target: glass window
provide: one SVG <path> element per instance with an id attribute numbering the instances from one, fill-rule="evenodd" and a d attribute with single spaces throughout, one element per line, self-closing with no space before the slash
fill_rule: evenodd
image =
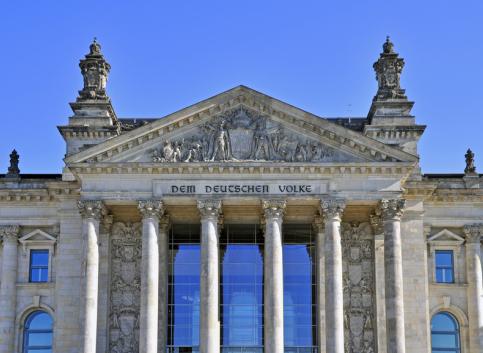
<path id="1" fill-rule="evenodd" d="M 283 250 L 284 290 L 284 343 L 286 352 L 312 352 L 317 345 L 316 338 L 316 309 L 315 264 L 313 260 L 315 249 L 310 228 L 305 226 L 285 225 L 283 235 L 284 239 Z"/>
<path id="2" fill-rule="evenodd" d="M 259 231 L 259 225 L 225 225 L 220 240 L 221 308 L 221 314 L 222 352 L 228 352 L 232 353 L 239 352 L 263 353 L 263 239 Z"/>
<path id="3" fill-rule="evenodd" d="M 48 280 L 49 250 L 30 250 L 30 267 L 29 282 L 47 282 Z"/>
<path id="4" fill-rule="evenodd" d="M 24 346 L 23 353 L 52 353 L 52 347 L 53 325 L 52 319 L 48 313 L 41 311 L 36 311 L 28 316 L 25 322 L 24 329 Z"/>
<path id="5" fill-rule="evenodd" d="M 460 353 L 459 325 L 455 318 L 450 314 L 446 312 L 442 312 L 433 316 L 431 323 L 431 335 L 432 353 L 440 352 L 455 353 Z"/>
<path id="6" fill-rule="evenodd" d="M 168 340 L 169 352 L 198 352 L 199 340 L 200 286 L 200 248 L 199 225 L 173 225 L 170 235 L 169 282 L 169 301 L 168 312 L 169 316 L 168 331 Z"/>
<path id="7" fill-rule="evenodd" d="M 435 253 L 435 265 L 436 283 L 454 283 L 454 268 L 453 251 L 449 250 L 437 250 Z"/>

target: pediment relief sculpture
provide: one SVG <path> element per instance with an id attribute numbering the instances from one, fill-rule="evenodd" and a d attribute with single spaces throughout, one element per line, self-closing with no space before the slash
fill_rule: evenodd
<path id="1" fill-rule="evenodd" d="M 187 135 L 172 139 L 165 139 L 160 146 L 151 151 L 152 162 L 199 162 L 258 161 L 303 162 L 311 162 L 336 161 L 340 162 L 357 160 L 357 157 L 351 156 L 307 137 L 288 131 L 281 124 L 274 121 L 265 116 L 255 113 L 242 107 L 240 107 L 230 112 L 216 117 L 212 120 L 198 127 L 194 134 Z"/>

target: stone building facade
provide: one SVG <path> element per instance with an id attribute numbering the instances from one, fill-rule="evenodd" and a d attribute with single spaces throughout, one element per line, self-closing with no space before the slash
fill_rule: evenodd
<path id="1" fill-rule="evenodd" d="M 445 175 L 420 173 L 417 143 L 424 131 L 411 114 L 412 105 L 399 83 L 404 63 L 388 38 L 374 67 L 379 87 L 366 118 L 321 118 L 246 87 L 237 87 L 159 119 L 126 119 L 118 118 L 106 90 L 110 67 L 95 40 L 80 64 L 84 85 L 72 107 L 73 113 L 67 124 L 58 128 L 66 143 L 65 167 L 60 175 L 20 174 L 18 153 L 12 152 L 9 170 L 0 180 L 0 353 L 155 353 L 159 352 L 372 353 L 483 352 L 483 312 L 481 250 L 483 227 L 483 180 L 476 171 L 473 152 L 467 151 L 465 173 Z"/>

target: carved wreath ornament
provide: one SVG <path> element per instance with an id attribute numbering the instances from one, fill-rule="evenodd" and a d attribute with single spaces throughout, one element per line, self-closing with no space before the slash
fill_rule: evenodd
<path id="1" fill-rule="evenodd" d="M 161 147 L 156 149 L 152 152 L 152 161 L 157 162 L 191 162 L 228 161 L 245 161 L 249 160 L 258 161 L 310 162 L 315 161 L 333 160 L 337 151 L 316 141 L 303 140 L 301 137 L 286 133 L 282 126 L 264 117 L 251 112 L 243 108 L 239 108 L 227 114 L 218 117 L 200 127 L 198 133 L 190 137 L 172 141 L 168 140 L 163 141 Z"/>

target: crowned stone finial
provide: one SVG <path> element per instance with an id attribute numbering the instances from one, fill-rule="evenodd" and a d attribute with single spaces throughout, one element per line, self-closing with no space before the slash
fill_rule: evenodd
<path id="1" fill-rule="evenodd" d="M 392 53 L 394 53 L 394 45 L 391 41 L 389 36 L 386 36 L 386 40 L 384 44 L 383 45 L 383 53 L 387 54 Z"/>
<path id="2" fill-rule="evenodd" d="M 465 155 L 466 165 L 465 169 L 464 171 L 466 175 L 472 175 L 476 174 L 475 158 L 474 160 L 475 154 L 470 150 L 472 149 L 468 149 Z"/>
<path id="3" fill-rule="evenodd" d="M 20 177 L 19 160 L 19 155 L 15 149 L 11 152 L 10 157 L 10 164 L 8 168 L 8 172 L 6 175 L 7 178 L 17 179 Z"/>
<path id="4" fill-rule="evenodd" d="M 380 55 L 380 57 L 377 62 L 375 62 L 373 66 L 376 73 L 376 78 L 378 82 L 378 90 L 376 96 L 374 97 L 374 101 L 383 101 L 393 99 L 398 99 L 407 100 L 405 94 L 405 90 L 400 87 L 400 77 L 404 64 L 404 59 L 399 58 L 399 54 L 394 51 L 394 45 L 388 36 L 383 46 L 383 51 Z"/>
<path id="5" fill-rule="evenodd" d="M 88 100 L 98 100 L 109 101 L 109 98 L 106 93 L 106 88 L 108 76 L 111 67 L 104 58 L 101 52 L 101 47 L 96 38 L 92 41 L 89 52 L 84 59 L 80 60 L 79 66 L 84 80 L 84 87 L 79 93 L 79 97 L 77 98 L 77 102 L 82 102 Z"/>

